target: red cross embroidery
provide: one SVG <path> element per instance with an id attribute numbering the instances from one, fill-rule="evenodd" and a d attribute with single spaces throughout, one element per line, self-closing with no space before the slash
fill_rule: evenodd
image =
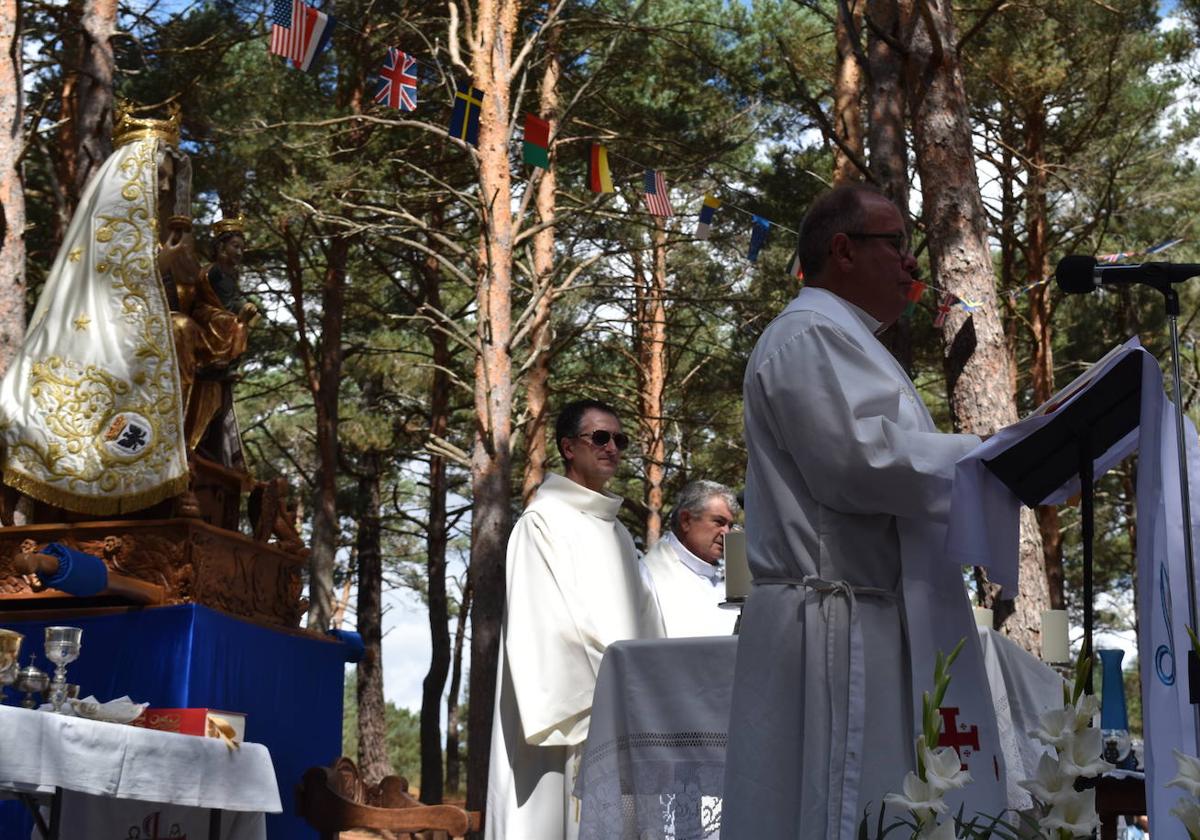
<path id="1" fill-rule="evenodd" d="M 954 748 L 959 755 L 962 771 L 968 770 L 966 760 L 972 752 L 981 750 L 977 725 L 957 724 L 958 707 L 944 707 L 937 709 L 943 721 L 942 731 L 939 735 L 938 746 L 949 746 Z"/>

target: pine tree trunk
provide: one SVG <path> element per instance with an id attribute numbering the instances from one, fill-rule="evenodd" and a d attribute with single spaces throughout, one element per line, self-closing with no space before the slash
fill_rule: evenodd
<path id="1" fill-rule="evenodd" d="M 446 770 L 446 793 L 457 798 L 461 791 L 460 726 L 460 709 L 459 702 L 461 683 L 464 642 L 468 617 L 471 606 L 471 590 L 469 586 L 465 588 L 459 609 L 454 639 L 451 676 L 447 699 Z"/>
<path id="2" fill-rule="evenodd" d="M 864 161 L 862 104 L 863 72 L 856 53 L 856 42 L 861 24 L 861 4 L 845 2 L 839 4 L 835 35 L 836 47 L 836 59 L 833 114 L 834 128 L 847 148 L 854 152 L 859 161 Z M 840 145 L 834 145 L 833 185 L 862 181 L 865 177 L 857 165 Z"/>
<path id="3" fill-rule="evenodd" d="M 116 29 L 117 0 L 73 0 L 68 6 L 71 28 L 79 27 L 67 36 L 65 73 L 60 101 L 62 120 L 58 129 L 58 184 L 62 194 L 56 222 L 55 241 L 61 241 L 84 188 L 94 173 L 111 153 L 114 61 L 112 37 Z"/>
<path id="4" fill-rule="evenodd" d="M 511 523 L 512 362 L 509 347 L 512 330 L 511 294 L 513 242 L 512 196 L 508 154 L 508 116 L 510 109 L 510 66 L 518 6 L 517 0 L 480 0 L 477 6 L 473 67 L 475 83 L 484 93 L 479 132 L 479 180 L 484 223 L 478 256 L 477 313 L 477 355 L 475 367 L 475 412 L 476 434 L 472 455 L 472 533 L 470 581 L 474 594 L 471 616 L 471 660 L 468 714 L 468 808 L 480 809 L 485 805 L 501 625 L 505 601 L 505 554 Z"/>
<path id="5" fill-rule="evenodd" d="M 645 521 L 645 545 L 649 547 L 659 540 L 662 533 L 663 486 L 665 474 L 665 431 L 664 398 L 667 374 L 666 318 L 665 307 L 667 274 L 665 220 L 655 216 L 652 232 L 652 263 L 649 273 L 638 272 L 638 322 L 634 329 L 638 341 L 637 354 L 639 361 L 639 428 L 645 475 L 644 485 Z"/>
<path id="6" fill-rule="evenodd" d="M 448 541 L 447 503 L 448 487 L 446 458 L 435 454 L 430 457 L 427 538 L 427 598 L 432 651 L 429 670 L 423 682 L 420 721 L 421 801 L 427 804 L 437 804 L 443 800 L 443 775 L 440 718 L 442 693 L 450 667 L 449 609 L 446 586 L 446 556 Z M 429 336 L 432 346 L 433 370 L 430 387 L 430 434 L 444 440 L 449 425 L 451 384 L 448 372 L 451 362 L 447 336 L 441 330 L 431 330 Z M 438 261 L 430 256 L 424 264 L 425 304 L 435 311 L 441 311 L 440 285 L 441 277 Z"/>
<path id="7" fill-rule="evenodd" d="M 984 434 L 1017 421 L 1015 395 L 1007 388 L 994 388 L 994 382 L 1011 382 L 1013 362 L 1005 340 L 995 292 L 985 213 L 976 176 L 971 130 L 961 72 L 956 53 L 956 32 L 949 0 L 919 0 L 921 13 L 908 53 L 909 98 L 917 166 L 920 175 L 933 272 L 940 285 L 960 298 L 981 303 L 974 313 L 954 308 L 943 329 L 950 406 L 956 429 Z M 997 620 L 1008 635 L 1033 652 L 1040 650 L 1040 614 L 1048 604 L 1041 543 L 1031 511 L 1023 510 L 1021 532 L 1021 592 L 1012 605 L 997 604 Z"/>
<path id="8" fill-rule="evenodd" d="M 357 683 L 358 767 L 365 783 L 375 784 L 393 772 L 388 753 L 386 713 L 384 694 L 382 652 L 382 560 L 381 547 L 380 492 L 383 458 L 378 450 L 370 450 L 362 455 L 358 485 L 356 518 L 358 522 L 356 553 L 358 562 L 357 625 L 365 646 L 364 656 L 357 666 Z M 382 384 L 376 381 L 373 389 L 370 382 L 365 390 L 378 392 Z"/>
<path id="9" fill-rule="evenodd" d="M 522 487 L 522 503 L 527 506 L 534 492 L 544 479 L 549 450 L 546 439 L 550 398 L 549 378 L 553 335 L 552 318 L 555 254 L 556 176 L 557 154 L 552 144 L 549 169 L 541 173 L 537 187 L 536 202 L 538 224 L 548 226 L 534 234 L 533 251 L 534 282 L 533 293 L 538 296 L 530 336 L 530 353 L 532 361 L 525 383 L 528 418 L 525 435 L 527 456 Z M 539 101 L 541 115 L 550 125 L 550 137 L 554 138 L 558 130 L 559 103 L 558 86 L 561 71 L 557 47 L 560 27 L 553 27 L 547 36 L 545 69 L 542 76 Z"/>
<path id="10" fill-rule="evenodd" d="M 883 191 L 907 216 L 908 200 L 908 153 L 905 119 L 905 92 L 903 70 L 903 58 L 879 32 L 898 42 L 900 35 L 900 21 L 905 11 L 898 8 L 897 0 L 868 0 L 865 19 L 868 37 L 867 54 L 869 70 L 867 143 L 870 151 L 869 164 L 871 175 Z M 902 318 L 879 338 L 911 376 L 913 363 L 912 323 L 910 319 Z M 910 0 L 903 0 L 900 6 L 911 6 Z"/>
<path id="11" fill-rule="evenodd" d="M 310 382 L 314 400 L 318 465 L 313 503 L 312 545 L 309 566 L 309 609 L 307 627 L 321 631 L 329 627 L 333 609 L 333 580 L 339 531 L 337 504 L 339 393 L 343 359 L 342 336 L 345 295 L 346 269 L 351 240 L 343 236 L 335 236 L 329 247 L 322 289 L 321 346 Z"/>
<path id="12" fill-rule="evenodd" d="M 25 247 L 24 230 L 26 222 L 23 180 L 20 164 L 23 151 L 22 36 L 22 5 L 20 0 L 0 0 L 0 116 L 4 119 L 0 133 L 0 375 L 23 341 L 25 324 Z"/>
<path id="13" fill-rule="evenodd" d="M 1045 154 L 1045 133 L 1046 115 L 1044 105 L 1039 101 L 1028 109 L 1025 121 L 1025 179 L 1027 272 L 1025 285 L 1040 283 L 1049 276 L 1047 191 L 1048 177 Z M 1040 405 L 1054 394 L 1053 327 L 1053 311 L 1049 285 L 1039 285 L 1029 291 L 1029 325 L 1033 350 L 1031 367 L 1034 402 Z M 1047 505 L 1036 508 L 1036 514 L 1043 547 L 1044 571 L 1047 579 L 1049 606 L 1055 609 L 1065 609 L 1062 549 L 1062 539 L 1057 506 Z"/>

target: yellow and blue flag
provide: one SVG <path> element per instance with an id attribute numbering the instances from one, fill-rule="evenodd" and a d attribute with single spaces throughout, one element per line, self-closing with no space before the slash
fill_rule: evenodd
<path id="1" fill-rule="evenodd" d="M 706 194 L 699 215 L 697 227 L 694 234 L 696 239 L 703 240 L 708 240 L 710 233 L 711 225 L 715 212 L 721 205 L 721 200 L 712 194 Z"/>
<path id="2" fill-rule="evenodd" d="M 483 92 L 473 87 L 468 82 L 460 82 L 457 86 L 449 131 L 450 135 L 477 147 Z"/>

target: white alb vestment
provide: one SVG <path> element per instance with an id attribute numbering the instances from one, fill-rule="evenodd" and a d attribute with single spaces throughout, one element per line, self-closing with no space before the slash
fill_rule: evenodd
<path id="1" fill-rule="evenodd" d="M 953 669 L 943 717 L 975 782 L 947 796 L 950 812 L 998 814 L 1004 809 L 1003 764 L 980 649 L 959 569 L 943 559 L 942 552 L 955 461 L 980 443 L 976 436 L 939 433 L 905 372 L 873 335 L 879 323 L 829 291 L 806 287 L 767 328 L 752 354 L 744 379 L 745 432 L 748 454 L 746 513 L 749 564 L 755 581 L 741 623 L 727 756 L 722 837 L 731 840 L 799 838 L 853 840 L 865 809 L 870 809 L 872 834 L 884 794 L 900 790 L 905 772 L 912 768 L 921 692 L 932 688 L 934 655 L 967 641 Z"/>
<path id="2" fill-rule="evenodd" d="M 725 599 L 724 576 L 720 567 L 706 562 L 687 549 L 673 532 L 668 531 L 642 558 L 652 583 L 657 604 L 662 616 L 667 638 L 731 635 L 737 617 L 735 612 L 721 609 L 719 605 Z"/>
<path id="3" fill-rule="evenodd" d="M 549 474 L 514 527 L 507 550 L 507 602 L 502 634 L 490 761 L 485 833 L 487 840 L 552 840 L 578 837 L 578 803 L 571 800 L 581 750 L 587 735 L 596 676 L 606 647 L 617 640 L 662 637 L 662 626 L 653 597 L 640 577 L 637 551 L 627 530 L 617 519 L 621 497 L 592 491 L 562 476 Z"/>
<path id="4" fill-rule="evenodd" d="M 87 185 L 39 299 L 21 347 L 11 361 L 0 384 L 0 435 L 3 445 L 3 482 L 45 503 L 91 514 L 115 514 L 142 508 L 187 490 L 188 474 L 179 378 L 170 310 L 157 267 L 158 241 L 156 229 L 160 140 L 150 135 L 118 147 Z"/>

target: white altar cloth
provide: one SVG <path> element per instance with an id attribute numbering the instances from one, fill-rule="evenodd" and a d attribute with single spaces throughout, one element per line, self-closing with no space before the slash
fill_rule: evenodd
<path id="1" fill-rule="evenodd" d="M 719 840 L 725 757 L 737 637 L 708 637 L 626 641 L 610 644 L 599 669 L 592 708 L 592 721 L 574 793 L 581 801 L 579 840 Z M 979 628 L 984 663 L 997 712 L 997 722 L 1008 775 L 1006 788 L 1010 807 L 1028 807 L 1028 796 L 1015 782 L 1034 777 L 1041 747 L 1028 738 L 1042 712 L 1062 704 L 1061 678 L 1047 666 L 995 631 Z"/>
<path id="2" fill-rule="evenodd" d="M 246 817 L 223 815 L 223 837 L 266 837 L 262 813 L 282 811 L 275 774 L 268 749 L 260 744 L 243 743 L 240 750 L 230 751 L 221 740 L 164 732 L 0 705 L 0 791 L 33 794 L 45 799 L 60 788 L 64 791 L 63 828 L 85 818 L 89 822 L 102 812 L 124 815 L 129 809 L 121 809 L 106 800 L 133 800 L 194 809 L 216 809 L 229 812 L 247 812 Z M 202 816 L 168 814 L 163 818 L 177 820 Z"/>

